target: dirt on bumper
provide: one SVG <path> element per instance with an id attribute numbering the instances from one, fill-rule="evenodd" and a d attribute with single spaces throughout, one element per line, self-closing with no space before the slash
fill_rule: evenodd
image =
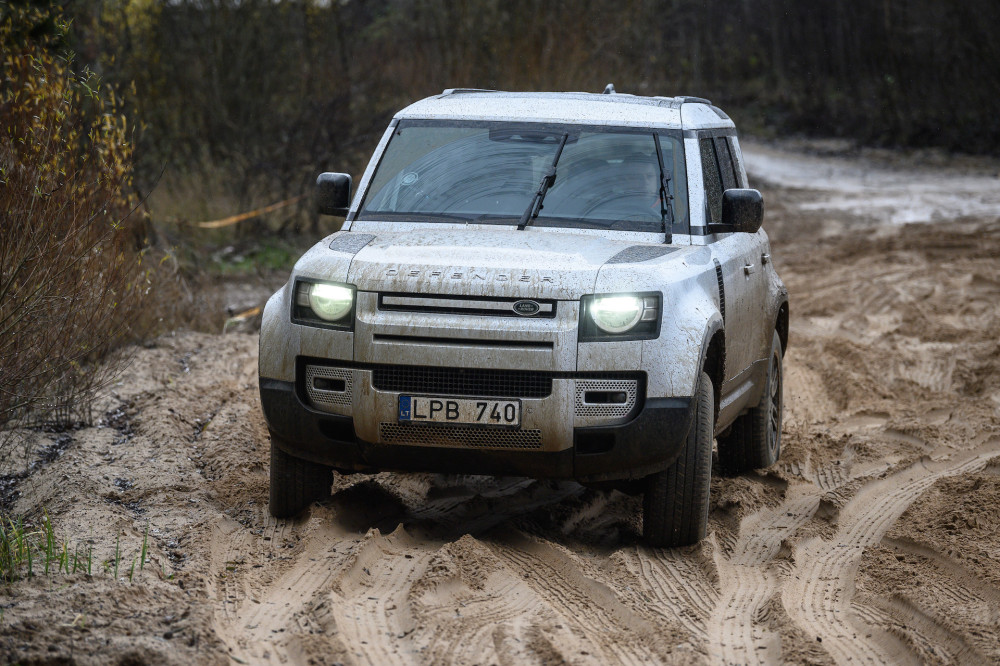
<path id="1" fill-rule="evenodd" d="M 676 458 L 683 446 L 691 421 L 691 398 L 648 399 L 634 418 L 624 424 L 574 428 L 573 446 L 559 451 L 524 450 L 466 446 L 429 446 L 367 442 L 357 437 L 352 418 L 320 412 L 304 404 L 296 393 L 294 384 L 278 380 L 260 379 L 261 404 L 269 427 L 288 454 L 347 471 L 411 471 L 466 474 L 510 475 L 595 481 L 639 478 L 667 468 Z"/>

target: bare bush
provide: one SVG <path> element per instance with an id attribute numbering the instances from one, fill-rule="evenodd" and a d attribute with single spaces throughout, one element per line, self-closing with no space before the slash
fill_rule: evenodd
<path id="1" fill-rule="evenodd" d="M 142 301 L 145 278 L 135 226 L 127 222 L 133 203 L 125 192 L 130 185 L 132 156 L 126 119 L 117 113 L 115 99 L 89 71 L 74 72 L 71 57 L 58 53 L 59 34 L 66 29 L 58 16 L 36 8 L 9 7 L 0 26 L 4 75 L 0 97 L 0 215 L 0 421 L 2 427 L 25 420 L 55 422 L 91 421 L 90 406 L 94 393 L 120 369 L 120 364 L 106 360 L 130 337 L 130 325 Z M 55 26 L 48 39 L 38 40 L 34 26 Z M 6 452 L 0 437 L 0 458 Z"/>

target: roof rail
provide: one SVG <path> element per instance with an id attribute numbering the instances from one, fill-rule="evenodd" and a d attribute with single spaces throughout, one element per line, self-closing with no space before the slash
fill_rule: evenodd
<path id="1" fill-rule="evenodd" d="M 475 93 L 500 92 L 496 90 L 490 89 L 464 88 L 452 88 L 450 89 L 445 89 L 441 94 L 442 96 L 455 94 L 468 93 Z"/>
<path id="2" fill-rule="evenodd" d="M 681 103 L 700 103 L 712 106 L 712 102 L 707 99 L 699 97 L 689 96 L 675 96 Z"/>

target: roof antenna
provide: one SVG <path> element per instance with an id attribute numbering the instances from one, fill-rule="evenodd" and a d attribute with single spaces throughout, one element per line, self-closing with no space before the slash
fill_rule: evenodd
<path id="1" fill-rule="evenodd" d="M 605 88 L 603 92 L 603 94 L 616 94 L 616 92 L 613 83 L 608 83 Z"/>

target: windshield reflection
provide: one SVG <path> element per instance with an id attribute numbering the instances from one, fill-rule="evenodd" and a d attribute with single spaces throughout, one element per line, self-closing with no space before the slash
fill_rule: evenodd
<path id="1" fill-rule="evenodd" d="M 661 169 L 652 132 L 535 124 L 431 122 L 400 121 L 374 176 L 357 219 L 471 221 L 479 223 L 517 224 L 537 194 L 539 183 L 550 168 L 564 135 L 568 133 L 558 164 L 558 173 L 533 224 L 537 226 L 559 226 L 660 232 L 666 219 L 661 201 Z M 670 191 L 674 233 L 686 233 L 686 189 L 682 141 L 673 133 L 661 131 L 659 135 L 664 171 Z"/>

